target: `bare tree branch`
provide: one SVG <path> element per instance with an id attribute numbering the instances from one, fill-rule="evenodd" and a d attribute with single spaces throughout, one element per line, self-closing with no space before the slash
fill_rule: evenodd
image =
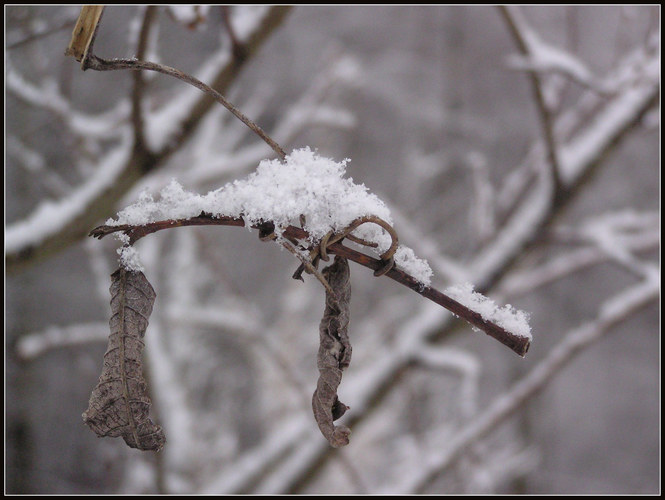
<path id="1" fill-rule="evenodd" d="M 397 267 L 395 265 L 383 274 L 445 308 L 502 343 L 521 356 L 525 356 L 529 348 L 530 339 L 514 334 L 495 323 L 484 318 L 481 315 L 445 294 L 430 286 L 426 286 L 410 275 Z M 92 230 L 89 235 L 100 239 L 109 234 L 116 232 L 124 232 L 129 235 L 131 245 L 146 235 L 162 230 L 178 227 L 205 225 L 227 225 L 241 227 L 245 225 L 244 220 L 234 217 L 212 217 L 206 214 L 200 216 L 186 219 L 158 221 L 141 226 L 118 225 L 114 226 L 100 226 Z M 371 257 L 343 245 L 340 240 L 329 244 L 327 248 L 329 252 L 346 258 L 380 273 L 385 270 L 387 264 L 384 260 Z M 309 237 L 308 233 L 302 229 L 294 226 L 289 226 L 283 229 L 283 237 L 288 239 L 306 241 Z M 287 244 L 286 248 L 295 253 L 293 249 Z"/>
<path id="2" fill-rule="evenodd" d="M 47 222 L 39 208 L 23 220 L 8 226 L 6 234 L 6 264 L 8 272 L 13 272 L 46 258 L 80 240 L 86 235 L 90 227 L 112 214 L 115 203 L 144 175 L 162 166 L 185 140 L 190 137 L 195 127 L 206 114 L 214 102 L 210 97 L 206 96 L 196 103 L 178 128 L 180 132 L 161 152 L 151 153 L 138 149 L 133 149 L 129 141 L 119 146 L 111 169 L 99 166 L 100 176 L 96 176 L 83 184 L 68 197 L 47 208 L 52 215 Z M 222 67 L 211 86 L 219 91 L 224 92 L 238 75 L 242 67 L 246 64 L 284 19 L 289 10 L 288 7 L 275 6 L 268 9 L 245 42 L 246 56 L 241 62 L 231 59 Z"/>

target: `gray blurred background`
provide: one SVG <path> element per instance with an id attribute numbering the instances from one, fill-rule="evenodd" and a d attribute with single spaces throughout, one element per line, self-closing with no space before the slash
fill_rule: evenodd
<path id="1" fill-rule="evenodd" d="M 350 446 L 332 452 L 323 444 L 307 404 L 316 381 L 315 354 L 324 293 L 310 276 L 304 284 L 289 279 L 298 262 L 274 245 L 259 242 L 254 233 L 232 228 L 187 228 L 151 235 L 138 247 L 158 296 L 147 337 L 146 355 L 156 420 L 164 425 L 168 442 L 161 454 L 129 450 L 120 439 L 98 439 L 80 420 L 101 368 L 108 317 L 108 275 L 115 269 L 117 241 L 80 239 L 64 250 L 5 276 L 5 493 L 413 493 L 408 480 L 437 453 L 428 443 L 445 443 L 541 362 L 574 329 L 597 318 L 607 300 L 638 282 L 634 273 L 611 258 L 599 258 L 519 294 L 524 274 L 591 246 L 576 230 L 597 217 L 626 212 L 642 217 L 625 233 L 644 237 L 631 253 L 632 260 L 659 269 L 660 127 L 658 103 L 600 161 L 588 180 L 485 294 L 530 312 L 534 343 L 525 360 L 462 323 L 441 323 L 441 336 L 432 333 L 431 344 L 460 352 L 460 372 L 444 363 L 432 369 L 412 362 L 396 368 L 391 381 L 364 400 L 359 386 L 380 371 L 379 366 L 427 311 L 424 299 L 397 284 L 373 278 L 367 269 L 352 267 L 354 292 L 351 331 L 355 357 L 340 387 L 340 396 L 357 416 Z M 519 51 L 498 9 L 491 7 L 322 7 L 295 7 L 233 82 L 227 96 L 289 150 L 307 145 L 338 161 L 349 157 L 348 175 L 381 197 L 393 211 L 397 233 L 420 257 L 454 259 L 463 269 L 490 238 L 476 220 L 480 200 L 499 205 L 499 190 L 540 138 L 538 115 L 527 74 L 510 67 L 508 56 Z M 656 494 L 660 489 L 660 300 L 652 300 L 617 324 L 548 379 L 546 385 L 418 491 L 428 493 Z M 130 72 L 81 72 L 78 63 L 64 55 L 78 7 L 5 6 L 5 225 L 10 228 L 47 200 L 66 199 L 117 146 L 116 141 L 76 135 L 62 123 L 70 112 L 96 114 L 126 106 L 132 83 Z M 647 46 L 660 29 L 660 8 L 653 6 L 526 7 L 520 11 L 541 39 L 578 57 L 598 80 L 607 76 L 632 52 Z M 104 217 L 133 202 L 143 187 L 156 193 L 173 176 L 201 194 L 249 173 L 271 151 L 221 109 L 214 112 L 160 169 L 141 179 Z M 178 14 L 159 9 L 150 57 L 192 73 L 216 51 L 229 49 L 221 14 L 213 6 L 198 27 L 189 29 Z M 102 57 L 131 57 L 140 8 L 109 6 L 104 13 L 95 51 Z M 149 78 L 145 108 L 159 109 L 184 90 L 184 83 L 159 75 Z M 560 97 L 555 117 L 578 105 L 588 87 L 545 73 Z M 29 99 L 6 80 L 18 73 L 48 101 Z M 257 15 L 247 6 L 231 9 L 241 35 L 244 16 Z M 453 283 L 434 265 L 433 286 L 442 289 Z M 288 442 L 290 420 L 304 435 Z M 51 90 L 71 105 L 57 111 Z M 482 187 L 498 196 L 482 198 Z"/>

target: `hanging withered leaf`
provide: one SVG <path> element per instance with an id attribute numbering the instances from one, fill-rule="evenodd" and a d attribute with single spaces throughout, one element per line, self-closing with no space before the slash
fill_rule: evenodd
<path id="1" fill-rule="evenodd" d="M 151 421 L 149 417 L 151 402 L 146 392 L 147 386 L 142 373 L 142 353 L 144 345 L 143 339 L 156 296 L 155 291 L 143 273 L 120 268 L 111 276 L 112 281 L 110 289 L 112 315 L 110 321 L 110 333 L 108 347 L 104 357 L 103 367 L 99 382 L 92 392 L 88 408 L 83 414 L 83 421 L 100 437 L 115 437 L 122 436 L 130 447 L 145 450 L 160 451 L 166 441 L 162 428 Z"/>
<path id="2" fill-rule="evenodd" d="M 345 425 L 336 426 L 332 423 L 342 416 L 348 408 L 338 399 L 337 390 L 342 378 L 342 371 L 348 367 L 350 363 L 352 350 L 348 335 L 351 290 L 349 265 L 345 258 L 336 255 L 333 264 L 323 269 L 322 274 L 335 294 L 326 291 L 326 303 L 323 317 L 320 324 L 320 343 L 317 359 L 317 366 L 320 374 L 312 401 L 314 417 L 323 435 L 333 447 L 340 447 L 349 444 L 350 431 Z"/>

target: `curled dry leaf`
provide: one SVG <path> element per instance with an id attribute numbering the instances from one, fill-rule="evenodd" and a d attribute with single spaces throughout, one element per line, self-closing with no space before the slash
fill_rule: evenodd
<path id="1" fill-rule="evenodd" d="M 112 276 L 110 334 L 107 352 L 105 353 L 103 367 L 99 382 L 92 392 L 88 408 L 83 414 L 83 421 L 100 437 L 122 437 L 131 448 L 160 451 L 165 442 L 165 438 L 162 428 L 151 421 L 149 417 L 151 402 L 146 393 L 147 385 L 142 374 L 142 353 L 144 345 L 143 339 L 156 295 L 155 291 L 143 273 L 125 270 L 120 268 Z"/>
<path id="2" fill-rule="evenodd" d="M 336 426 L 332 423 L 342 416 L 348 408 L 338 400 L 337 389 L 342 379 L 342 371 L 349 366 L 352 351 L 348 335 L 351 290 L 350 285 L 350 272 L 347 259 L 336 256 L 333 264 L 323 269 L 322 273 L 335 294 L 326 291 L 326 304 L 323 317 L 320 324 L 320 346 L 318 351 L 317 366 L 320 373 L 316 389 L 313 395 L 312 404 L 315 419 L 322 433 L 333 447 L 340 447 L 348 444 L 350 431 L 345 425 Z"/>

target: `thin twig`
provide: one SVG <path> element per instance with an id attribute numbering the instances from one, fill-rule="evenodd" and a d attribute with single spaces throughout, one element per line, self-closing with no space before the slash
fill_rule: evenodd
<path id="1" fill-rule="evenodd" d="M 486 320 L 478 313 L 470 309 L 433 287 L 424 285 L 412 276 L 394 265 L 385 275 L 430 300 L 445 308 L 508 347 L 521 356 L 525 356 L 530 346 L 530 340 L 525 337 L 518 336 L 494 323 Z M 154 222 L 140 226 L 125 225 L 111 226 L 100 226 L 92 230 L 89 235 L 100 239 L 109 234 L 121 231 L 130 236 L 130 244 L 134 243 L 144 236 L 165 229 L 177 227 L 204 225 L 217 225 L 242 227 L 246 224 L 242 219 L 235 217 L 216 217 L 202 213 L 201 215 L 187 219 L 167 220 Z M 374 258 L 351 248 L 344 246 L 341 240 L 327 245 L 326 250 L 331 253 L 341 256 L 375 271 L 384 269 L 386 264 L 384 260 Z M 309 235 L 304 229 L 294 226 L 285 227 L 281 233 L 283 241 L 299 240 L 303 241 L 309 239 Z M 284 245 L 283 246 L 301 257 L 298 253 Z M 252 228 L 260 229 L 257 225 Z"/>
<path id="2" fill-rule="evenodd" d="M 106 60 L 91 54 L 86 60 L 85 69 L 91 69 L 99 71 L 107 71 L 127 69 L 134 70 L 143 70 L 154 71 L 171 76 L 192 85 L 213 98 L 227 109 L 269 145 L 273 149 L 280 159 L 284 160 L 286 156 L 284 150 L 257 125 L 240 111 L 221 94 L 211 87 L 192 76 L 174 68 L 156 63 L 152 62 L 133 59 L 118 59 Z"/>

